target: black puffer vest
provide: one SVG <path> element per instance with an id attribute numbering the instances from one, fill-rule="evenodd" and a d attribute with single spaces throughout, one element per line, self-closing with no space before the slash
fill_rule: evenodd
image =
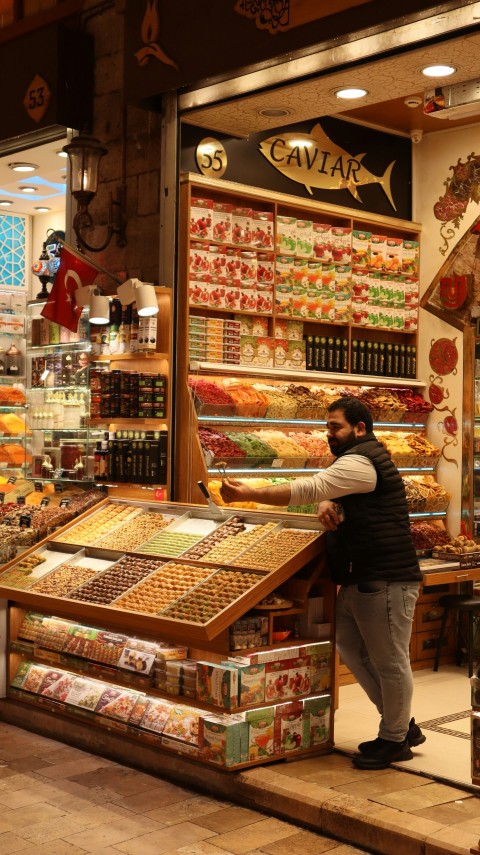
<path id="1" fill-rule="evenodd" d="M 326 533 L 327 556 L 332 578 L 337 584 L 356 584 L 367 581 L 381 581 L 414 582 L 422 579 L 411 535 L 404 485 L 400 475 L 384 445 L 378 441 L 373 433 L 369 433 L 340 450 L 337 459 L 347 454 L 360 454 L 369 458 L 377 471 L 377 485 L 372 492 L 343 496 L 336 500 L 343 508 L 346 520 L 339 525 L 336 531 Z"/>

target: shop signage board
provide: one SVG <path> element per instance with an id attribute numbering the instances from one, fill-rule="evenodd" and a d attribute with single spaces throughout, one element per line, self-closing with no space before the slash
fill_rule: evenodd
<path id="1" fill-rule="evenodd" d="M 210 174 L 217 162 L 217 156 L 223 179 L 341 206 L 407 220 L 411 220 L 411 144 L 409 139 L 371 129 L 332 117 L 323 117 L 306 122 L 281 127 L 250 136 L 247 140 L 241 140 L 187 125 L 182 126 L 181 172 Z M 209 140 L 211 154 L 206 158 L 198 154 L 204 139 Z"/>
<path id="2" fill-rule="evenodd" d="M 2 68 L 14 69 L 15 73 L 10 75 L 8 86 L 3 86 L 2 103 L 3 114 L 8 117 L 8 123 L 3 123 L 0 133 L 0 142 L 51 128 L 62 128 L 69 127 L 80 130 L 91 125 L 93 89 L 93 41 L 90 35 L 55 24 L 27 34 L 2 45 Z"/>
<path id="3" fill-rule="evenodd" d="M 125 0 L 125 63 L 124 72 L 126 102 L 154 104 L 161 94 L 210 78 L 228 74 L 256 64 L 271 64 L 275 57 L 288 54 L 290 58 L 311 53 L 328 40 L 340 40 L 348 34 L 371 26 L 380 27 L 398 16 L 398 9 L 379 0 L 336 0 L 327 4 L 312 0 L 240 0 L 211 0 L 207 5 L 186 0 L 174 3 L 160 0 Z M 412 0 L 408 5 L 409 14 L 420 13 L 435 6 L 431 1 Z"/>

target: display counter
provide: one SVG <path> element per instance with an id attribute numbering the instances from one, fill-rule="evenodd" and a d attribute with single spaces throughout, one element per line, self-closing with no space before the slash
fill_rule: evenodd
<path id="1" fill-rule="evenodd" d="M 153 742 L 159 749 L 185 753 L 194 760 L 232 768 L 274 760 L 293 754 L 308 755 L 333 749 L 333 586 L 324 573 L 323 538 L 312 517 L 286 514 L 212 512 L 203 507 L 177 504 L 132 502 L 106 499 L 99 505 L 7 564 L 0 575 L 0 595 L 8 601 L 7 697 L 15 702 L 52 711 L 71 721 L 81 719 L 96 728 L 122 729 L 135 740 Z"/>

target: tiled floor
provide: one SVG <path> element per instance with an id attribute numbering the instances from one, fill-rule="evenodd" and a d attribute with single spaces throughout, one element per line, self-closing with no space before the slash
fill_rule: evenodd
<path id="1" fill-rule="evenodd" d="M 414 682 L 415 686 L 412 712 L 427 737 L 426 742 L 414 750 L 414 759 L 397 766 L 406 770 L 418 772 L 447 780 L 452 783 L 471 787 L 470 758 L 470 712 L 471 708 L 470 685 L 466 667 L 440 666 L 438 673 L 428 669 L 414 672 Z M 360 741 L 376 737 L 378 733 L 378 713 L 357 684 L 340 688 L 339 707 L 335 716 L 335 742 L 338 749 L 353 752 Z"/>
<path id="2" fill-rule="evenodd" d="M 99 855 L 222 855 L 308 855 L 329 851 L 333 855 L 359 855 L 365 851 L 252 810 L 190 791 L 182 787 L 0 722 L 0 855 L 83 855 L 90 852 Z"/>
<path id="3" fill-rule="evenodd" d="M 387 855 L 469 855 L 480 839 L 480 790 L 471 789 L 469 728 L 470 688 L 465 669 L 444 666 L 437 674 L 427 670 L 415 673 L 414 715 L 427 734 L 427 742 L 414 750 L 415 759 L 375 773 L 353 768 L 349 755 L 360 740 L 376 736 L 377 715 L 357 685 L 342 687 L 335 725 L 336 744 L 341 753 L 253 768 L 237 774 L 239 801 L 262 808 L 264 814 L 221 799 L 225 783 L 220 772 L 216 799 L 122 765 L 0 722 L 0 855 L 82 855 L 89 852 L 99 855 L 260 855 L 304 855 L 325 852 L 342 855 L 373 851 Z M 302 820 L 319 833 L 301 827 Z"/>

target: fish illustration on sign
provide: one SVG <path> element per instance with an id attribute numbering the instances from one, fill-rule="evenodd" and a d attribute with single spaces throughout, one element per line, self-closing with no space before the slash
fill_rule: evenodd
<path id="1" fill-rule="evenodd" d="M 362 161 L 366 152 L 353 156 L 330 140 L 318 122 L 308 134 L 291 132 L 275 135 L 259 143 L 259 149 L 271 165 L 288 178 L 303 185 L 311 195 L 313 187 L 325 190 L 348 190 L 357 201 L 362 202 L 357 188 L 370 184 L 380 184 L 392 207 L 396 210 L 391 191 L 391 174 L 396 161 L 392 161 L 382 176 L 375 175 L 362 165 Z"/>

